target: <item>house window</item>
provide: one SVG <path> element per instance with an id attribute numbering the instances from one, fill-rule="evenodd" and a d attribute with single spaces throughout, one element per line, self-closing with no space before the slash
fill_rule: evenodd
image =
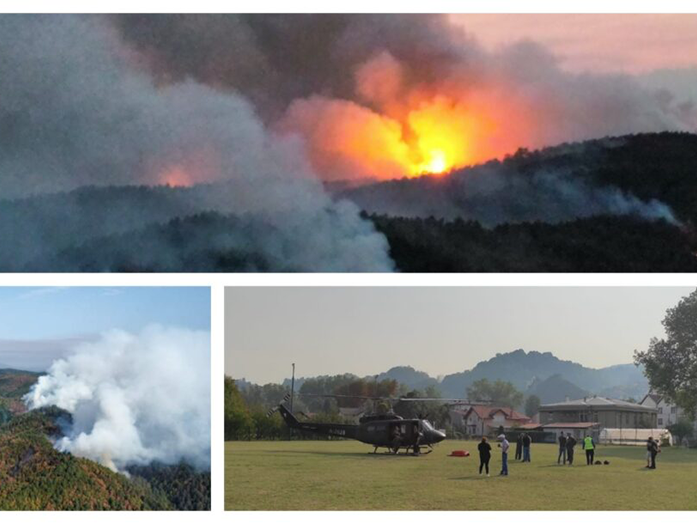
<path id="1" fill-rule="evenodd" d="M 662 418 L 658 418 L 658 424 L 659 426 L 663 425 L 663 420 Z"/>
<path id="2" fill-rule="evenodd" d="M 658 414 L 662 414 L 663 413 L 663 409 L 664 408 L 660 407 L 658 409 Z"/>
<path id="3" fill-rule="evenodd" d="M 677 407 L 671 407 L 671 413 L 673 414 L 677 413 Z"/>

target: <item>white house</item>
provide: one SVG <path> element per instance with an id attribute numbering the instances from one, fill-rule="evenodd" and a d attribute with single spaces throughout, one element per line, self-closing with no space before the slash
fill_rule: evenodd
<path id="1" fill-rule="evenodd" d="M 683 409 L 671 403 L 661 395 L 651 392 L 649 392 L 642 400 L 639 404 L 657 409 L 657 427 L 660 429 L 665 429 L 669 426 L 676 423 L 681 420 L 689 419 L 685 414 Z M 693 437 L 697 437 L 697 419 L 693 423 Z"/>

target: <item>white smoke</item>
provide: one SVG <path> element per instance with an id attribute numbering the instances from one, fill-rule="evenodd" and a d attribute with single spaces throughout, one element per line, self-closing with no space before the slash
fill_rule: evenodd
<path id="1" fill-rule="evenodd" d="M 106 24 L 98 17 L 52 16 L 0 16 L 0 198 L 10 198 L 36 193 L 69 190 L 86 185 L 162 184 L 168 182 L 169 173 L 185 178 L 186 183 L 226 181 L 224 213 L 247 214 L 275 227 L 275 237 L 245 240 L 258 246 L 261 255 L 275 256 L 279 244 L 283 246 L 283 259 L 298 270 L 377 271 L 393 269 L 384 237 L 376 232 L 370 223 L 360 219 L 358 207 L 348 203 L 337 205 L 328 197 L 306 160 L 300 144 L 292 139 L 282 139 L 268 133 L 251 104 L 234 92 L 224 93 L 193 81 L 158 87 L 150 77 L 129 67 L 129 52 Z M 198 212 L 213 208 L 213 204 L 200 201 Z M 327 259 L 335 261 L 331 267 L 321 265 Z M 66 208 L 66 214 L 78 211 Z"/>
<path id="2" fill-rule="evenodd" d="M 65 436 L 55 442 L 56 449 L 94 460 L 114 470 L 122 470 L 129 465 L 143 465 L 156 461 L 171 465 L 183 461 L 200 468 L 210 468 L 210 333 L 155 325 L 135 334 L 119 330 L 104 332 L 96 342 L 78 344 L 70 356 L 54 362 L 46 375 L 41 377 L 24 399 L 30 409 L 54 405 L 71 413 L 73 421 Z"/>

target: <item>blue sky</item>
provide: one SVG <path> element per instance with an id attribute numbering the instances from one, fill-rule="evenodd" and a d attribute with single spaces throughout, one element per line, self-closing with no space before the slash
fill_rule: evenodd
<path id="1" fill-rule="evenodd" d="M 43 370 L 56 358 L 63 354 L 78 341 L 89 339 L 103 331 L 116 328 L 131 331 L 138 331 L 147 325 L 156 323 L 199 330 L 210 330 L 210 290 L 206 287 L 47 287 L 41 288 L 19 287 L 1 287 L 0 292 L 0 367 L 7 366 L 33 370 Z"/>

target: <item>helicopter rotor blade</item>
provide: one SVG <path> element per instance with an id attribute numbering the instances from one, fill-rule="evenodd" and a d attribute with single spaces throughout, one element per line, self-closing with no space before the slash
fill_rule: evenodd
<path id="1" fill-rule="evenodd" d="M 365 400 L 384 400 L 396 402 L 432 402 L 455 403 L 472 403 L 474 402 L 468 399 L 456 398 L 421 397 L 395 397 L 373 396 L 350 395 L 336 394 L 324 394 L 302 393 L 297 393 L 297 395 L 309 397 L 332 398 L 360 399 Z M 477 401 L 477 403 L 481 403 L 481 401 Z"/>
<path id="2" fill-rule="evenodd" d="M 298 395 L 308 397 L 331 398 L 359 399 L 364 400 L 393 400 L 391 401 L 399 400 L 399 398 L 392 397 L 370 396 L 351 395 L 331 394 L 321 394 L 301 393 L 297 393 Z"/>

